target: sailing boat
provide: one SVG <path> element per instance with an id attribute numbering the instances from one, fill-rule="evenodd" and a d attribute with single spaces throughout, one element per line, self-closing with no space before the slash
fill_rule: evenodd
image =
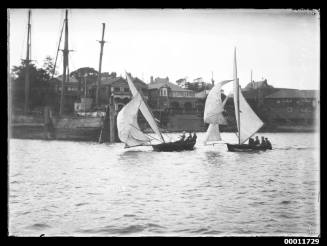
<path id="1" fill-rule="evenodd" d="M 86 115 L 81 116 L 77 115 L 65 114 L 66 99 L 67 95 L 66 93 L 65 86 L 66 82 L 69 82 L 69 57 L 68 55 L 70 51 L 68 47 L 68 9 L 65 12 L 65 17 L 62 32 L 65 31 L 64 40 L 63 59 L 63 72 L 61 84 L 60 106 L 59 115 L 57 116 L 53 115 L 49 120 L 53 125 L 53 128 L 51 128 L 52 138 L 59 140 L 65 140 L 88 141 L 98 141 L 101 134 L 101 130 L 104 124 L 104 120 L 102 116 L 97 114 L 93 115 Z M 60 45 L 61 37 L 60 38 L 56 57 L 58 55 Z M 85 98 L 81 97 L 81 103 L 84 99 L 86 102 L 86 87 L 85 90 Z M 101 67 L 101 57 L 100 59 L 100 69 Z"/>
<path id="2" fill-rule="evenodd" d="M 134 84 L 132 79 L 128 73 L 126 73 L 128 84 L 131 92 L 133 96 L 132 100 L 121 109 L 117 116 L 117 122 L 118 136 L 121 141 L 125 143 L 125 148 L 133 147 L 138 146 L 152 146 L 155 151 L 174 151 L 193 150 L 196 141 L 184 141 L 166 142 L 149 108 L 143 99 L 141 92 L 138 91 Z M 142 132 L 138 124 L 137 120 L 138 111 L 139 109 L 155 134 L 157 136 L 155 137 L 150 136 Z M 154 140 L 159 141 L 159 144 L 150 144 Z"/>
<path id="3" fill-rule="evenodd" d="M 236 48 L 235 47 L 234 54 L 234 60 L 233 83 L 233 94 L 235 112 L 235 116 L 237 125 L 238 137 L 238 144 L 231 144 L 227 143 L 227 147 L 229 151 L 244 151 L 261 150 L 265 150 L 268 148 L 264 146 L 259 146 L 244 144 L 248 139 L 252 136 L 262 127 L 264 123 L 262 121 L 255 113 L 249 105 L 243 95 L 242 96 L 241 88 L 239 85 L 239 80 L 237 77 L 236 49 Z"/>

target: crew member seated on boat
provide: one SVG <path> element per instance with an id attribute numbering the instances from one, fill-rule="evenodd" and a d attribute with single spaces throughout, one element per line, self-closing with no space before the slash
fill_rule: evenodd
<path id="1" fill-rule="evenodd" d="M 255 138 L 254 145 L 260 145 L 260 141 L 257 135 Z"/>
<path id="2" fill-rule="evenodd" d="M 179 141 L 184 141 L 186 132 L 184 130 L 182 134 L 180 137 Z"/>
<path id="3" fill-rule="evenodd" d="M 272 145 L 270 141 L 269 142 L 268 138 L 265 138 L 266 146 L 268 149 L 272 149 Z"/>
<path id="4" fill-rule="evenodd" d="M 264 137 L 262 135 L 261 139 L 261 143 L 260 146 L 265 147 L 266 147 L 266 142 Z"/>
<path id="5" fill-rule="evenodd" d="M 189 132 L 189 135 L 185 141 L 191 141 L 193 139 L 192 134 L 193 133 Z"/>
<path id="6" fill-rule="evenodd" d="M 192 140 L 196 142 L 197 136 L 195 132 L 193 132 L 193 136 Z"/>
<path id="7" fill-rule="evenodd" d="M 254 144 L 254 139 L 253 138 L 249 138 L 248 144 L 252 146 L 256 144 Z"/>

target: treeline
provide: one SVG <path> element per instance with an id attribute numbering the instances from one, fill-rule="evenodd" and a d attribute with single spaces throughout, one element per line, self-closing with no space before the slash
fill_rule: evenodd
<path id="1" fill-rule="evenodd" d="M 37 67 L 35 64 L 31 63 L 29 64 L 30 98 L 30 109 L 35 109 L 42 108 L 45 106 L 53 106 L 58 104 L 58 100 L 56 92 L 54 86 L 56 85 L 51 80 L 52 78 L 57 76 L 58 72 L 55 70 L 53 57 L 47 56 L 44 61 L 41 67 Z M 10 98 L 13 108 L 17 110 L 20 110 L 24 108 L 25 98 L 25 84 L 26 68 L 26 64 L 23 60 L 19 66 L 13 66 L 11 70 L 10 87 Z M 89 67 L 83 67 L 78 69 L 71 72 L 70 77 L 75 77 L 81 84 L 86 77 L 88 83 L 95 82 L 98 77 L 98 71 L 93 68 Z M 100 76 L 107 77 L 117 77 L 115 72 L 109 74 L 108 72 L 103 72 Z"/>

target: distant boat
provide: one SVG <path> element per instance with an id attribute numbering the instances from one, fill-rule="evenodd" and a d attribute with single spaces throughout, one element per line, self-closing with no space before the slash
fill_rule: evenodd
<path id="1" fill-rule="evenodd" d="M 243 144 L 251 137 L 262 127 L 264 123 L 262 121 L 255 113 L 249 105 L 243 95 L 242 96 L 241 88 L 239 85 L 239 80 L 237 77 L 236 49 L 235 47 L 234 54 L 234 60 L 233 83 L 233 95 L 235 112 L 235 116 L 237 125 L 238 144 L 231 144 L 227 143 L 227 147 L 229 151 L 246 151 L 261 150 L 265 150 L 269 148 L 262 146 Z"/>
<path id="2" fill-rule="evenodd" d="M 174 151 L 193 150 L 195 145 L 196 141 L 184 141 L 166 142 L 157 124 L 155 119 L 140 93 L 135 86 L 130 75 L 126 73 L 128 84 L 131 92 L 133 96 L 131 101 L 123 107 L 117 116 L 117 122 L 118 136 L 121 141 L 125 143 L 125 148 L 133 147 L 138 146 L 152 146 L 155 151 Z M 157 137 L 153 137 L 142 132 L 138 124 L 137 120 L 138 110 L 140 110 L 153 131 Z M 159 144 L 154 144 L 150 143 L 154 140 L 159 141 Z"/>

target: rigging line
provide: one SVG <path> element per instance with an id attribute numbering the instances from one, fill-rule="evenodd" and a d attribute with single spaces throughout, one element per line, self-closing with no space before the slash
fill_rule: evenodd
<path id="1" fill-rule="evenodd" d="M 138 86 L 135 86 L 133 79 L 131 77 L 130 75 L 130 77 L 132 82 L 134 86 L 138 92 L 141 96 L 143 102 L 147 108 L 150 113 L 153 119 L 154 118 L 155 118 L 152 112 L 149 108 L 149 107 L 146 102 L 145 103 L 144 96 L 142 90 L 141 91 L 136 87 Z M 165 141 L 159 128 L 157 123 L 156 123 L 154 119 L 154 122 L 156 126 L 157 127 L 161 137 L 164 142 L 165 142 Z"/>
<path id="2" fill-rule="evenodd" d="M 131 124 L 129 125 L 135 128 L 135 129 L 147 136 L 156 140 L 160 141 L 160 140 L 143 132 L 138 128 L 135 126 Z"/>
<path id="3" fill-rule="evenodd" d="M 58 52 L 59 54 L 60 47 L 62 36 L 63 31 L 64 27 L 64 23 L 65 23 L 64 21 L 62 26 L 61 33 L 59 40 L 57 51 L 55 61 L 53 70 L 51 79 L 54 77 L 55 73 L 56 66 L 58 57 Z"/>

